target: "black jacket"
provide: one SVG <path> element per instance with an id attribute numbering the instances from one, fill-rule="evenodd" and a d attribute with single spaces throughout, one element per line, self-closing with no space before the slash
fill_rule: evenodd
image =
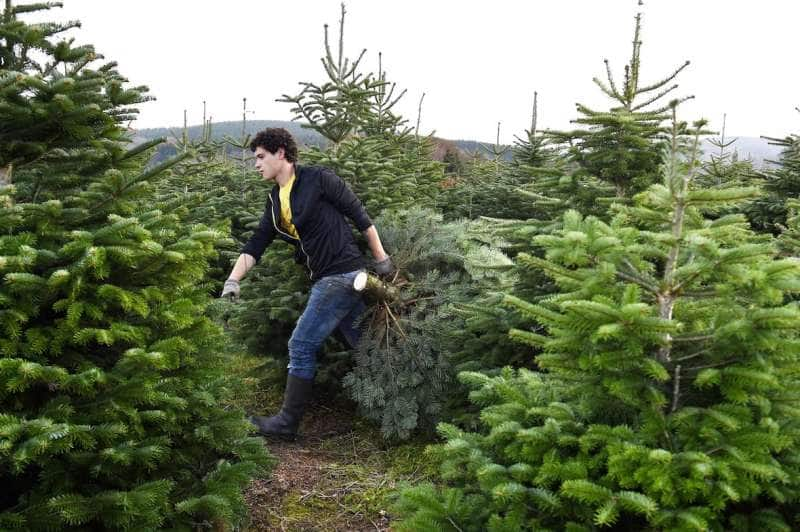
<path id="1" fill-rule="evenodd" d="M 373 224 L 360 201 L 344 181 L 328 168 L 314 166 L 300 166 L 295 164 L 295 179 L 290 195 L 292 222 L 299 236 L 299 240 L 286 233 L 280 225 L 280 209 L 279 186 L 275 185 L 268 196 L 264 213 L 256 230 L 240 252 L 253 256 L 258 261 L 266 248 L 276 236 L 296 246 L 299 255 L 308 268 L 312 281 L 333 274 L 349 272 L 364 267 L 364 258 L 357 246 L 351 229 L 344 217 L 350 218 L 359 231 L 364 231 Z"/>

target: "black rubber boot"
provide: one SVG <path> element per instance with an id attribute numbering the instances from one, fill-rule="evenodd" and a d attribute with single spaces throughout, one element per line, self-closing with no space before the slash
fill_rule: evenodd
<path id="1" fill-rule="evenodd" d="M 312 380 L 303 379 L 289 374 L 287 380 L 282 408 L 277 415 L 269 417 L 263 416 L 253 416 L 249 419 L 257 428 L 260 434 L 269 437 L 274 437 L 290 441 L 295 441 L 300 421 L 311 398 Z"/>

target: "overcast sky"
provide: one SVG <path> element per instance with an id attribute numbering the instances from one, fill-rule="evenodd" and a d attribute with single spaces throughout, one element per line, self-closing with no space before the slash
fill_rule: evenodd
<path id="1" fill-rule="evenodd" d="M 501 142 L 509 142 L 529 126 L 533 92 L 539 91 L 539 128 L 566 128 L 575 116 L 576 101 L 602 111 L 610 102 L 591 81 L 594 76 L 605 78 L 604 57 L 619 78 L 629 59 L 636 11 L 643 12 L 642 82 L 648 84 L 663 78 L 688 59 L 693 63 L 679 76 L 677 95 L 695 94 L 696 99 L 682 106 L 682 119 L 708 118 L 718 129 L 726 112 L 728 134 L 783 136 L 800 131 L 800 74 L 796 61 L 800 23 L 800 2 L 785 0 L 647 0 L 640 7 L 635 0 L 564 0 L 536 1 L 350 0 L 346 2 L 345 54 L 354 58 L 366 47 L 365 66 L 376 70 L 379 50 L 390 80 L 409 90 L 399 109 L 412 123 L 416 121 L 418 100 L 425 91 L 421 129 L 443 137 L 494 140 L 497 122 L 501 122 Z M 297 93 L 299 81 L 323 82 L 323 24 L 330 23 L 332 40 L 338 40 L 339 1 L 327 0 L 256 1 L 236 0 L 209 2 L 181 0 L 64 0 L 64 8 L 51 10 L 50 19 L 81 19 L 84 27 L 73 33 L 79 42 L 94 44 L 99 52 L 119 63 L 121 72 L 136 84 L 147 84 L 157 100 L 143 105 L 135 127 L 173 126 L 182 123 L 183 109 L 189 110 L 189 123 L 200 123 L 204 99 L 215 121 L 240 120 L 242 97 L 248 98 L 249 119 L 291 119 L 290 105 L 274 101 L 285 93 Z"/>

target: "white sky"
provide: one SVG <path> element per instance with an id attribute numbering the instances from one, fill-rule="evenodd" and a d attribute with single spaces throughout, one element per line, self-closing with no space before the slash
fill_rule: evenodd
<path id="1" fill-rule="evenodd" d="M 567 128 L 576 114 L 573 104 L 580 102 L 602 111 L 611 105 L 591 80 L 596 76 L 606 79 L 603 58 L 608 58 L 618 79 L 629 59 L 635 12 L 643 11 L 642 84 L 649 84 L 666 76 L 687 59 L 693 62 L 679 77 L 677 95 L 695 94 L 696 99 L 682 106 L 682 119 L 708 118 L 718 129 L 726 112 L 728 134 L 783 136 L 800 130 L 800 70 L 796 65 L 800 2 L 789 0 L 649 0 L 640 8 L 634 0 L 479 0 L 350 0 L 346 2 L 345 53 L 354 59 L 366 47 L 365 66 L 376 70 L 379 50 L 390 80 L 409 90 L 399 109 L 412 125 L 416 120 L 418 99 L 425 91 L 421 131 L 453 139 L 495 140 L 497 122 L 501 121 L 501 142 L 509 142 L 528 127 L 534 89 L 539 93 L 539 128 Z M 333 47 L 338 39 L 339 0 L 242 1 L 134 0 L 64 0 L 64 8 L 51 10 L 48 20 L 80 19 L 84 26 L 74 34 L 80 43 L 93 43 L 99 52 L 120 64 L 120 71 L 135 84 L 147 84 L 158 101 L 144 104 L 134 128 L 181 125 L 185 107 L 191 124 L 201 122 L 203 99 L 215 121 L 240 120 L 242 97 L 248 97 L 249 119 L 291 119 L 290 105 L 274 101 L 284 93 L 297 93 L 299 81 L 323 82 L 323 23 L 329 23 Z"/>

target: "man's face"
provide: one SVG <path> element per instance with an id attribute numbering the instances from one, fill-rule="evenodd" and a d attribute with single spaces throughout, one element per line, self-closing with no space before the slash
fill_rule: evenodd
<path id="1" fill-rule="evenodd" d="M 274 181 L 285 161 L 283 149 L 279 148 L 275 154 L 271 153 L 260 146 L 255 149 L 255 166 L 256 168 L 266 181 Z"/>

